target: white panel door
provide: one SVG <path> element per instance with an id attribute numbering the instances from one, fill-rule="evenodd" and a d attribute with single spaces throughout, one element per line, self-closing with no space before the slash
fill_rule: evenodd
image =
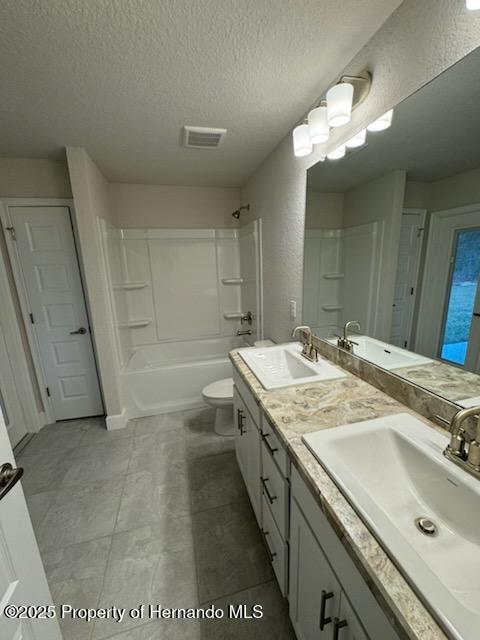
<path id="1" fill-rule="evenodd" d="M 4 612 L 7 606 L 14 607 L 24 605 L 45 606 L 45 616 L 52 615 L 53 604 L 27 508 L 20 480 L 15 482 L 15 464 L 3 417 L 0 411 L 0 468 L 7 462 L 13 467 L 9 473 L 10 483 L 0 482 L 0 636 L 1 640 L 61 640 L 62 637 L 56 617 L 39 619 L 25 620 L 7 617 Z"/>
<path id="2" fill-rule="evenodd" d="M 11 365 L 4 333 L 3 329 L 0 325 L 0 358 L 1 362 L 0 373 L 0 409 L 2 410 L 11 446 L 15 447 L 27 433 L 21 402 L 18 396 Z"/>
<path id="3" fill-rule="evenodd" d="M 417 282 L 419 251 L 421 240 L 421 234 L 423 215 L 419 212 L 413 213 L 405 212 L 402 217 L 402 222 L 400 234 L 399 249 L 393 307 L 390 342 L 395 345 L 404 348 L 410 347 L 410 338 Z"/>
<path id="4" fill-rule="evenodd" d="M 15 230 L 18 253 L 29 304 L 34 320 L 33 327 L 36 335 L 43 368 L 56 420 L 70 419 L 102 414 L 103 410 L 84 297 L 69 210 L 66 206 L 10 206 L 9 213 Z"/>

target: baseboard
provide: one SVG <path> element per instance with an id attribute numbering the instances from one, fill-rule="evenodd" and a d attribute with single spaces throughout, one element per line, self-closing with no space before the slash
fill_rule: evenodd
<path id="1" fill-rule="evenodd" d="M 129 419 L 125 407 L 120 414 L 108 415 L 106 418 L 106 424 L 107 430 L 116 430 L 120 429 L 125 428 Z"/>

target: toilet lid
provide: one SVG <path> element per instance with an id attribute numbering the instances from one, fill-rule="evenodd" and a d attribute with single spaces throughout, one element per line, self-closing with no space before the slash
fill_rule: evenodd
<path id="1" fill-rule="evenodd" d="M 233 378 L 226 378 L 212 383 L 206 386 L 203 390 L 203 395 L 208 397 L 220 399 L 233 399 Z"/>

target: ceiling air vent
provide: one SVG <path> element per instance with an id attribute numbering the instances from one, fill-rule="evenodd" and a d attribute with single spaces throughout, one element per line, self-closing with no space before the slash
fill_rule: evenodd
<path id="1" fill-rule="evenodd" d="M 225 129 L 189 126 L 184 126 L 184 146 L 192 148 L 199 148 L 212 149 L 220 147 L 228 130 Z"/>

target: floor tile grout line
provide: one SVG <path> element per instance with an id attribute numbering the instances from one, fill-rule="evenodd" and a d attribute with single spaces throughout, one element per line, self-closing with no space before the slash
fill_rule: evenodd
<path id="1" fill-rule="evenodd" d="M 221 595 L 215 598 L 210 599 L 200 603 L 200 607 L 213 604 L 218 601 L 223 599 L 232 597 L 255 588 L 272 583 L 275 583 L 275 578 L 273 577 L 268 580 L 253 584 L 239 590 Z"/>

